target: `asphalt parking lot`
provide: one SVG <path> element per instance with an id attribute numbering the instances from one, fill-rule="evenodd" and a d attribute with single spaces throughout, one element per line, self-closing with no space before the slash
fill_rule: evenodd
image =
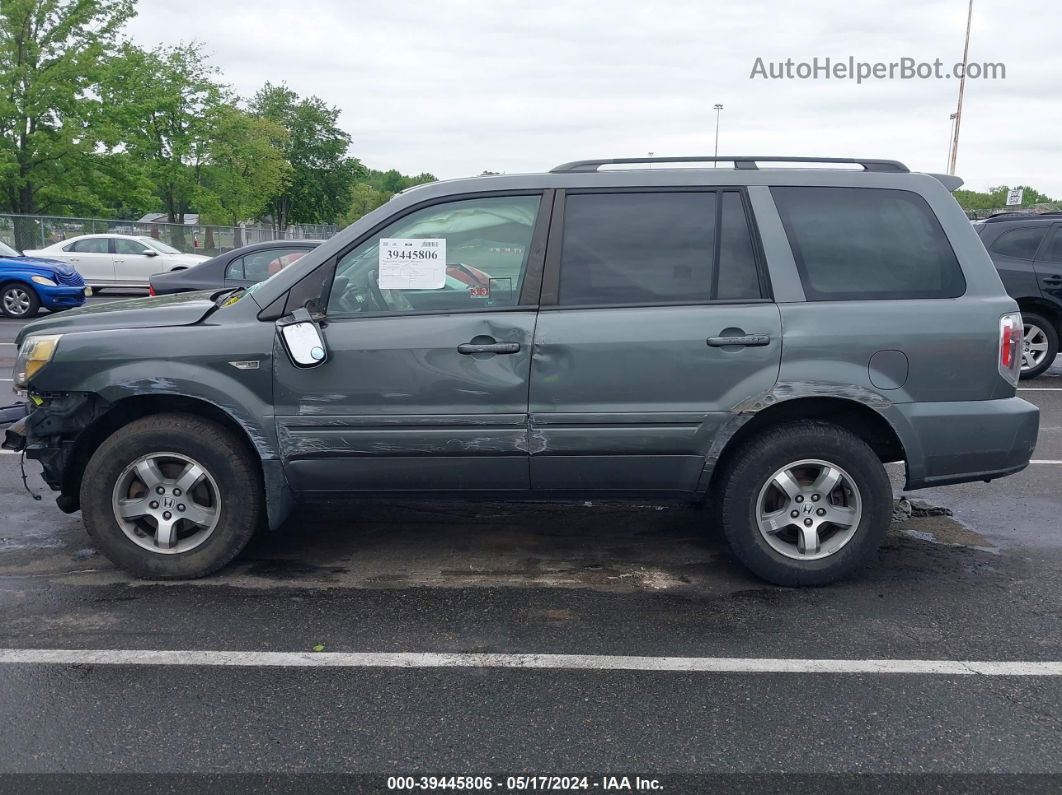
<path id="1" fill-rule="evenodd" d="M 29 487 L 44 497 L 37 503 L 23 489 L 17 455 L 0 455 L 0 772 L 237 772 L 431 774 L 893 773 L 1062 774 L 1062 668 L 1007 668 L 995 676 L 962 665 L 965 661 L 1062 662 L 1062 365 L 1018 393 L 1042 409 L 1035 463 L 1011 479 L 913 493 L 913 509 L 903 503 L 876 566 L 861 579 L 822 589 L 786 590 L 756 581 L 731 560 L 700 510 L 676 505 L 392 504 L 330 505 L 301 509 L 280 533 L 263 535 L 222 574 L 189 583 L 153 584 L 130 579 L 92 550 L 76 516 L 61 513 L 30 465 Z M 40 655 L 5 662 L 3 650 L 100 650 L 55 663 Z M 9 377 L 18 322 L 0 320 L 0 369 Z M 159 664 L 132 651 L 246 652 L 223 660 L 194 654 Z M 692 658 L 733 659 L 720 670 L 695 670 Z M 756 660 L 797 661 L 790 669 L 754 670 Z M 878 666 L 870 660 L 940 661 L 940 665 Z M 821 659 L 846 661 L 841 672 L 821 672 Z M 540 655 L 576 655 L 561 668 Z M 385 654 L 373 664 L 355 653 Z"/>

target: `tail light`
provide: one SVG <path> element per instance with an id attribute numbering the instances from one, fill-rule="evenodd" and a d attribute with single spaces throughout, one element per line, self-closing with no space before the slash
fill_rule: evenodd
<path id="1" fill-rule="evenodd" d="M 1009 313 L 1001 317 L 1000 322 L 999 351 L 999 360 L 998 365 L 1000 374 L 1010 383 L 1016 386 L 1018 382 L 1020 373 L 1023 325 L 1020 313 Z"/>
<path id="2" fill-rule="evenodd" d="M 149 296 L 153 297 L 157 295 L 153 287 L 149 285 Z"/>

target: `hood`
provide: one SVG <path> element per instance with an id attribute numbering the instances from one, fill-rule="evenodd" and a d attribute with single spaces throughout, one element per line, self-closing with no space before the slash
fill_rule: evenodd
<path id="1" fill-rule="evenodd" d="M 6 268 L 38 271 L 43 275 L 58 272 L 68 276 L 76 271 L 71 264 L 57 260 L 41 257 L 23 256 L 21 257 L 0 257 L 0 268 Z"/>
<path id="2" fill-rule="evenodd" d="M 209 315 L 216 307 L 214 297 L 224 291 L 210 290 L 155 297 L 138 298 L 88 305 L 54 314 L 28 324 L 16 336 L 16 344 L 20 345 L 25 336 L 36 334 L 193 325 Z"/>

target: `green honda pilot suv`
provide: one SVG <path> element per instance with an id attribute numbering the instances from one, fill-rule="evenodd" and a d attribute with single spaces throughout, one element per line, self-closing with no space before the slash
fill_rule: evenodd
<path id="1" fill-rule="evenodd" d="M 712 157 L 578 161 L 542 174 L 494 176 L 432 183 L 406 191 L 267 280 L 251 288 L 118 301 L 39 319 L 21 331 L 14 380 L 29 409 L 7 432 L 6 446 L 38 461 L 62 511 L 81 511 L 89 536 L 112 561 L 141 578 L 191 578 L 209 574 L 235 558 L 259 527 L 277 528 L 297 503 L 336 495 L 537 497 L 542 499 L 675 497 L 705 503 L 704 527 L 723 531 L 736 557 L 763 579 L 786 585 L 823 584 L 851 574 L 874 557 L 889 523 L 893 500 L 885 462 L 904 462 L 907 489 L 1002 477 L 1027 466 L 1037 435 L 1038 409 L 1017 397 L 1022 320 L 978 237 L 950 193 L 960 179 L 911 172 L 897 161 L 758 157 L 717 158 L 733 168 L 671 167 Z"/>

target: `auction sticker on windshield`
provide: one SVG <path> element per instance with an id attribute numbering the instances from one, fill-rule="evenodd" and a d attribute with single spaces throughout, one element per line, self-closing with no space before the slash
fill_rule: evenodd
<path id="1" fill-rule="evenodd" d="M 379 242 L 379 262 L 378 285 L 380 289 L 440 289 L 446 284 L 446 239 L 411 239 L 381 238 Z"/>

